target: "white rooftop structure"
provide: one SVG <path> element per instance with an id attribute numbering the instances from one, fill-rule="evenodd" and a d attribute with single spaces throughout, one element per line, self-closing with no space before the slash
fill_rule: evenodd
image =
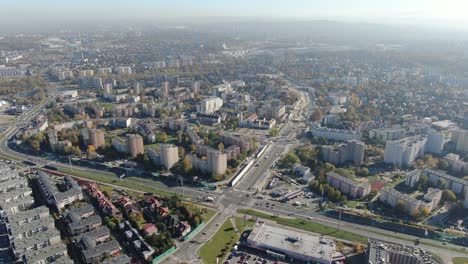
<path id="1" fill-rule="evenodd" d="M 271 225 L 257 223 L 247 239 L 247 243 L 252 247 L 259 248 L 283 254 L 298 260 L 305 261 L 309 261 L 313 263 L 332 263 L 337 260 L 344 259 L 341 253 L 337 252 L 334 240 L 326 238 L 298 232 Z"/>

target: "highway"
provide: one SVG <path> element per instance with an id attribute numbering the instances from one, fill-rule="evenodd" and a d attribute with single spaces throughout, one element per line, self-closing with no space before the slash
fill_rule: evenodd
<path id="1" fill-rule="evenodd" d="M 255 164 L 251 167 L 249 169 L 238 183 L 233 187 L 237 190 L 244 191 L 253 191 L 262 189 L 262 183 L 261 179 L 267 178 L 269 177 L 270 169 L 274 166 L 275 162 L 279 159 L 286 147 L 282 145 L 276 145 L 268 144 L 264 152 L 261 156 L 257 158 Z"/>

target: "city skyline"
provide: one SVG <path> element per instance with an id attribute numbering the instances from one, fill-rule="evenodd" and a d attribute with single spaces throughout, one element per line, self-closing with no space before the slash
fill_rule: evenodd
<path id="1" fill-rule="evenodd" d="M 216 19 L 227 18 L 256 18 L 271 19 L 332 20 L 351 22 L 362 22 L 392 24 L 404 24 L 446 27 L 457 29 L 468 29 L 468 19 L 463 12 L 468 8 L 468 3 L 462 0 L 450 0 L 446 1 L 434 0 L 427 1 L 419 0 L 405 1 L 401 0 L 391 1 L 372 1 L 368 0 L 346 1 L 341 0 L 321 1 L 314 1 L 299 0 L 286 2 L 277 0 L 270 1 L 260 0 L 248 1 L 242 0 L 233 2 L 208 0 L 198 1 L 179 0 L 175 1 L 150 1 L 146 0 L 128 1 L 103 1 L 95 2 L 90 0 L 65 2 L 52 0 L 38 2 L 29 0 L 3 3 L 3 7 L 0 11 L 0 22 L 8 24 L 26 24 L 34 21 L 63 22 L 74 22 L 86 20 L 92 20 L 113 22 L 122 20 L 146 21 L 150 20 L 158 21 L 165 20 L 187 22 L 197 22 L 196 19 L 212 18 Z"/>

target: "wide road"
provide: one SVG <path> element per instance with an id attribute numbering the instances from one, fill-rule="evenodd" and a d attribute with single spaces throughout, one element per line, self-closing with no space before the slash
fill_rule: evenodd
<path id="1" fill-rule="evenodd" d="M 280 157 L 286 147 L 283 145 L 277 145 L 269 144 L 266 148 L 262 155 L 256 159 L 255 163 L 249 169 L 245 174 L 234 187 L 236 190 L 245 191 L 251 191 L 258 190 L 262 189 L 263 185 L 265 179 L 269 177 L 270 169 L 274 166 L 276 162 Z"/>

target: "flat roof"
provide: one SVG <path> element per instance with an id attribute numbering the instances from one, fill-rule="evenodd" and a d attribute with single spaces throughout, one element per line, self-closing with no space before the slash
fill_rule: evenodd
<path id="1" fill-rule="evenodd" d="M 64 253 L 65 255 L 60 257 L 53 262 L 54 263 L 64 263 L 62 264 L 74 263 L 66 254 L 67 249 L 63 243 L 60 243 L 52 245 L 46 247 L 31 251 L 29 251 L 25 252 L 24 256 L 26 260 L 27 263 L 38 263 L 47 259 L 50 257 L 55 257 L 56 254 L 59 254 Z"/>
<path id="2" fill-rule="evenodd" d="M 122 255 L 108 259 L 108 260 L 101 262 L 101 264 L 126 264 L 130 263 L 130 259 L 131 260 L 126 254 Z"/>
<path id="3" fill-rule="evenodd" d="M 300 254 L 316 260 L 321 259 L 329 261 L 336 255 L 335 244 L 333 240 L 318 236 L 303 233 L 266 224 L 256 224 L 248 238 L 249 243 L 252 242 L 260 247 L 267 248 L 285 253 Z"/>

